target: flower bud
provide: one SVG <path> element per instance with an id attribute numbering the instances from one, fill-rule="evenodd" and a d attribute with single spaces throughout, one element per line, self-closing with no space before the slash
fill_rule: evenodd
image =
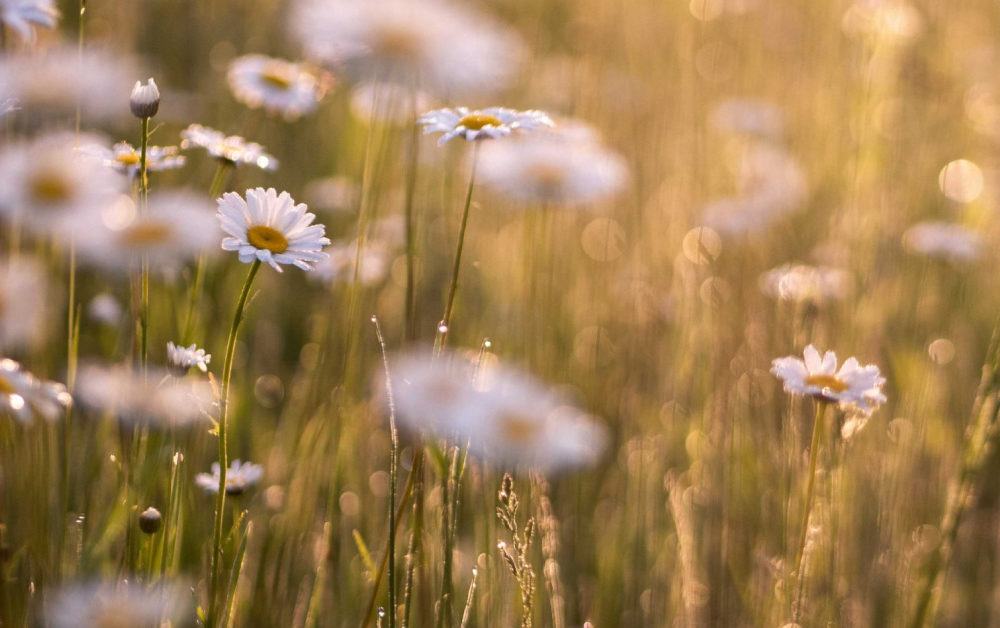
<path id="1" fill-rule="evenodd" d="M 156 115 L 159 106 L 160 98 L 159 91 L 154 80 L 150 77 L 144 86 L 140 80 L 136 82 L 130 97 L 130 107 L 133 115 L 138 118 L 150 118 Z"/>
<path id="2" fill-rule="evenodd" d="M 152 535 L 159 531 L 162 525 L 162 515 L 156 508 L 149 507 L 139 515 L 139 526 L 141 531 L 147 534 Z"/>

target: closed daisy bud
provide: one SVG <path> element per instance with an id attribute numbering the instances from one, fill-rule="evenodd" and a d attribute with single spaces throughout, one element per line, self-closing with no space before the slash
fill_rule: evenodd
<path id="1" fill-rule="evenodd" d="M 136 82 L 130 97 L 130 108 L 133 115 L 138 118 L 150 118 L 156 115 L 160 101 L 160 95 L 155 81 L 150 77 L 144 86 L 140 80 Z"/>
<path id="2" fill-rule="evenodd" d="M 159 531 L 162 525 L 162 515 L 156 508 L 149 507 L 139 515 L 139 527 L 142 532 L 151 535 Z"/>

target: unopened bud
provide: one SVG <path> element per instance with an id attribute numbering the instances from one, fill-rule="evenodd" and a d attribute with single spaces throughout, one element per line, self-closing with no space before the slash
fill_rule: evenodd
<path id="1" fill-rule="evenodd" d="M 142 532 L 152 535 L 159 531 L 162 525 L 162 515 L 156 508 L 149 507 L 139 515 L 139 527 Z"/>
<path id="2" fill-rule="evenodd" d="M 151 77 L 144 86 L 139 80 L 135 84 L 130 97 L 130 106 L 132 114 L 138 118 L 150 118 L 156 115 L 159 106 L 160 98 L 159 91 L 154 80 Z"/>

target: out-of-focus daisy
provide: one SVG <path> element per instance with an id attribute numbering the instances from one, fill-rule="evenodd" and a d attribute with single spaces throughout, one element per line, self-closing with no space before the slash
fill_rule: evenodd
<path id="1" fill-rule="evenodd" d="M 712 126 L 724 132 L 758 136 L 773 141 L 779 140 L 784 133 L 784 118 L 780 108 L 771 103 L 751 99 L 733 98 L 718 103 L 713 109 L 709 116 L 709 121 Z"/>
<path id="2" fill-rule="evenodd" d="M 115 297 L 108 293 L 101 293 L 94 297 L 87 306 L 87 312 L 91 319 L 103 325 L 112 326 L 116 325 L 120 322 L 122 315 L 122 309 L 121 305 Z"/>
<path id="3" fill-rule="evenodd" d="M 282 116 L 287 120 L 294 120 L 315 109 L 332 83 L 332 77 L 325 73 L 315 72 L 303 64 L 261 55 L 246 55 L 233 60 L 230 64 L 227 75 L 229 85 L 236 99 L 250 108 L 262 108 L 269 113 Z"/>
<path id="4" fill-rule="evenodd" d="M 710 202 L 703 210 L 702 223 L 723 235 L 738 236 L 757 232 L 767 228 L 774 220 L 799 208 L 806 198 L 808 189 L 804 173 L 797 160 L 781 147 L 762 142 L 754 142 L 745 146 L 738 156 L 734 164 L 739 194 Z"/>
<path id="5" fill-rule="evenodd" d="M 557 133 L 538 133 L 516 141 L 497 143 L 485 146 L 481 152 L 477 175 L 480 182 L 515 200 L 527 202 L 565 204 L 589 203 L 607 199 L 620 192 L 628 178 L 628 169 L 622 157 L 594 141 L 573 139 Z"/>
<path id="6" fill-rule="evenodd" d="M 168 366 L 172 373 L 178 376 L 182 376 L 187 373 L 191 367 L 197 367 L 202 373 L 206 373 L 208 369 L 207 366 L 211 359 L 211 355 L 206 353 L 204 349 L 200 349 L 194 344 L 187 347 L 175 345 L 173 342 L 167 342 L 167 358 Z"/>
<path id="7" fill-rule="evenodd" d="M 180 379 L 168 376 L 167 371 L 148 370 L 145 375 L 120 367 L 104 367 L 89 365 L 81 369 L 77 381 L 76 394 L 81 404 L 98 413 L 106 413 L 128 423 L 140 423 L 166 427 L 186 425 L 209 418 L 212 414 L 215 399 L 209 384 L 199 379 Z"/>
<path id="8" fill-rule="evenodd" d="M 329 255 L 324 259 L 317 262 L 310 277 L 320 282 L 329 284 L 353 281 L 358 254 L 356 241 L 333 242 L 325 251 Z M 361 269 L 359 277 L 360 284 L 368 286 L 376 284 L 386 277 L 389 269 L 389 248 L 380 242 L 365 242 L 361 255 Z"/>
<path id="9" fill-rule="evenodd" d="M 108 582 L 104 583 L 87 583 L 71 585 L 55 593 L 46 608 L 46 619 L 53 628 L 99 628 L 159 626 L 167 623 L 184 621 L 189 612 L 188 595 L 179 587 L 169 585 L 150 588 Z"/>
<path id="10" fill-rule="evenodd" d="M 202 196 L 182 191 L 166 191 L 150 195 L 146 211 L 139 212 L 131 198 L 121 195 L 115 203 L 109 204 L 97 212 L 79 213 L 66 222 L 79 234 L 76 238 L 77 250 L 82 260 L 113 270 L 127 271 L 140 261 L 141 256 L 145 255 L 154 271 L 168 272 L 206 252 L 214 250 L 220 233 L 209 203 Z"/>
<path id="11" fill-rule="evenodd" d="M 222 239 L 222 250 L 237 251 L 240 262 L 248 263 L 257 260 L 270 264 L 277 272 L 283 272 L 278 264 L 292 264 L 304 270 L 310 270 L 313 264 L 327 256 L 321 249 L 331 242 L 324 235 L 325 227 L 320 224 L 312 224 L 316 215 L 307 212 L 307 206 L 301 202 L 297 204 L 287 192 L 277 193 L 275 189 L 254 188 L 246 190 L 246 199 L 233 192 L 226 193 L 218 201 L 218 218 L 223 230 L 231 236 Z"/>
<path id="12" fill-rule="evenodd" d="M 0 101 L 10 98 L 16 98 L 25 114 L 42 115 L 54 113 L 62 114 L 75 112 L 78 103 L 83 117 L 105 119 L 129 114 L 128 100 L 124 95 L 129 94 L 136 73 L 134 60 L 119 53 L 111 53 L 87 48 L 81 53 L 75 45 L 50 48 L 30 55 L 9 55 L 0 59 Z"/>
<path id="13" fill-rule="evenodd" d="M 0 150 L 0 214 L 15 217 L 32 230 L 44 235 L 57 231 L 71 214 L 98 209 L 111 202 L 126 186 L 125 178 L 105 168 L 96 160 L 73 149 L 74 137 L 69 134 L 55 134 L 41 137 L 28 144 L 15 144 Z"/>
<path id="14" fill-rule="evenodd" d="M 488 364 L 473 379 L 469 363 L 453 353 L 434 358 L 424 353 L 413 353 L 396 359 L 393 363 L 392 381 L 397 414 L 403 424 L 414 430 L 428 431 L 444 438 L 457 437 L 459 442 L 468 442 L 472 452 L 486 460 L 505 465 L 522 465 L 542 472 L 590 464 L 596 460 L 606 441 L 605 429 L 595 419 L 574 407 L 526 374 L 497 364 Z"/>
<path id="15" fill-rule="evenodd" d="M 141 156 L 140 151 L 125 141 L 114 144 L 109 150 L 105 145 L 93 144 L 81 146 L 80 150 L 101 160 L 104 165 L 129 176 L 133 180 L 139 175 Z M 185 163 L 185 157 L 179 154 L 179 148 L 175 146 L 164 147 L 154 146 L 147 146 L 146 163 L 147 171 L 153 172 L 183 167 Z"/>
<path id="16" fill-rule="evenodd" d="M 55 382 L 40 380 L 31 374 L 22 370 L 20 364 L 10 359 L 0 359 L 0 414 L 5 414 L 24 422 L 29 422 L 36 417 L 52 420 L 57 419 L 72 402 L 72 398 L 63 385 Z"/>
<path id="17" fill-rule="evenodd" d="M 54 28 L 61 14 L 56 7 L 54 0 L 0 0 L 0 21 L 5 26 L 17 32 L 21 39 L 27 42 L 33 42 L 35 38 L 34 25 L 50 28 Z"/>
<path id="18" fill-rule="evenodd" d="M 232 461 L 226 473 L 225 491 L 228 496 L 237 496 L 242 494 L 250 487 L 259 482 L 263 474 L 263 468 L 259 465 L 248 462 L 242 462 L 237 459 Z M 212 473 L 198 473 L 195 479 L 196 484 L 208 493 L 217 494 L 220 482 L 220 465 L 215 461 L 212 465 Z"/>
<path id="19" fill-rule="evenodd" d="M 244 164 L 251 164 L 265 170 L 276 170 L 279 162 L 272 156 L 264 151 L 263 147 L 259 143 L 250 142 L 239 136 L 227 136 L 220 131 L 198 124 L 190 124 L 181 134 L 182 139 L 181 148 L 186 149 L 193 147 L 203 148 L 212 157 L 229 163 L 233 165 Z"/>
<path id="20" fill-rule="evenodd" d="M 522 46 L 517 37 L 485 16 L 461 6 L 437 0 L 301 0 L 295 10 L 292 23 L 297 37 L 302 39 L 309 56 L 342 68 L 356 80 L 385 80 L 428 89 L 440 95 L 493 92 L 506 86 L 517 72 Z"/>
<path id="21" fill-rule="evenodd" d="M 929 221 L 916 224 L 905 231 L 902 238 L 904 246 L 910 251 L 930 257 L 944 259 L 951 262 L 972 262 L 981 255 L 983 247 L 983 241 L 980 235 L 958 224 L 945 222 Z"/>
<path id="22" fill-rule="evenodd" d="M 49 304 L 49 293 L 47 275 L 39 265 L 26 258 L 20 258 L 16 261 L 0 265 L 0 350 L 6 351 L 12 349 L 33 346 L 45 338 L 46 309 Z"/>
<path id="23" fill-rule="evenodd" d="M 800 301 L 822 302 L 843 298 L 847 288 L 848 276 L 845 271 L 828 267 L 786 264 L 760 275 L 759 284 L 764 293 L 774 298 L 787 301 Z"/>
<path id="24" fill-rule="evenodd" d="M 876 365 L 860 365 L 855 357 L 848 358 L 838 370 L 836 353 L 828 351 L 821 357 L 814 345 L 808 345 L 804 351 L 804 360 L 791 356 L 775 359 L 772 363 L 771 372 L 783 381 L 784 390 L 789 393 L 810 396 L 820 401 L 839 404 L 842 409 L 869 414 L 887 400 L 882 390 L 885 381 Z"/>
<path id="25" fill-rule="evenodd" d="M 462 137 L 468 141 L 479 139 L 494 139 L 510 135 L 514 130 L 521 129 L 529 130 L 544 126 L 550 127 L 554 124 L 546 113 L 536 110 L 520 111 L 508 108 L 494 107 L 478 110 L 471 110 L 465 107 L 458 107 L 433 110 L 421 115 L 417 122 L 424 127 L 424 134 L 444 132 L 437 144 L 441 145 L 456 137 Z"/>
<path id="26" fill-rule="evenodd" d="M 914 39 L 924 31 L 924 19 L 919 10 L 910 4 L 893 0 L 858 0 L 849 7 L 842 19 L 842 28 L 845 34 L 856 36 L 880 36 L 890 40 L 902 42 Z"/>

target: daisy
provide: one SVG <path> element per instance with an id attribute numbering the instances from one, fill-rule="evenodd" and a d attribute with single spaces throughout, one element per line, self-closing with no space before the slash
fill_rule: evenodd
<path id="1" fill-rule="evenodd" d="M 902 238 L 905 247 L 912 252 L 935 258 L 943 259 L 954 263 L 969 262 L 973 261 L 981 255 L 983 247 L 983 242 L 980 235 L 958 224 L 943 222 L 930 221 L 919 223 L 907 229 Z"/>
<path id="2" fill-rule="evenodd" d="M 394 360 L 392 377 L 395 407 L 401 423 L 416 431 L 427 431 L 444 438 L 458 437 L 458 442 L 468 442 L 471 453 L 501 465 L 522 465 L 542 472 L 594 463 L 605 445 L 606 435 L 601 424 L 553 393 L 535 379 L 508 367 L 492 364 L 478 370 L 458 354 L 445 354 L 435 359 L 424 353 L 413 353 Z"/>
<path id="3" fill-rule="evenodd" d="M 78 103 L 83 117 L 106 119 L 129 114 L 128 100 L 122 96 L 130 92 L 136 72 L 134 60 L 118 52 L 112 53 L 91 49 L 80 51 L 74 45 L 53 47 L 28 56 L 8 55 L 0 59 L 0 102 L 10 98 L 16 99 L 25 113 L 60 114 L 74 113 Z"/>
<path id="4" fill-rule="evenodd" d="M 228 83 L 236 99 L 252 109 L 263 108 L 269 113 L 282 116 L 287 120 L 294 120 L 316 108 L 333 81 L 329 75 L 312 71 L 302 64 L 260 55 L 246 55 L 231 61 L 227 75 Z"/>
<path id="5" fill-rule="evenodd" d="M 233 192 L 225 193 L 218 201 L 218 218 L 223 230 L 231 236 L 222 239 L 222 250 L 237 251 L 240 262 L 247 263 L 257 260 L 270 264 L 277 272 L 283 272 L 278 264 L 292 264 L 304 270 L 310 270 L 314 264 L 327 256 L 320 250 L 331 241 L 324 236 L 325 227 L 320 224 L 312 224 L 316 215 L 307 212 L 307 206 L 302 203 L 297 204 L 287 192 L 277 193 L 275 189 L 254 188 L 246 190 L 246 200 Z"/>
<path id="6" fill-rule="evenodd" d="M 42 267 L 26 258 L 20 258 L 16 261 L 0 265 L 0 349 L 6 350 L 34 346 L 45 339 L 47 306 L 49 302 L 49 293 L 47 276 Z"/>
<path id="7" fill-rule="evenodd" d="M 183 622 L 189 610 L 188 600 L 191 594 L 186 595 L 181 587 L 167 585 L 148 588 L 143 586 L 131 586 L 126 583 L 113 583 L 107 582 L 69 585 L 56 593 L 46 608 L 46 619 L 53 628 L 105 628 L 117 626 L 158 626 L 173 622 Z"/>
<path id="8" fill-rule="evenodd" d="M 263 147 L 259 144 L 250 142 L 239 136 L 228 136 L 217 130 L 198 124 L 190 124 L 181 134 L 182 139 L 181 148 L 186 149 L 193 147 L 204 148 L 210 156 L 233 165 L 246 164 L 252 164 L 262 169 L 272 171 L 277 169 L 278 161 L 272 156 L 265 152 Z"/>
<path id="9" fill-rule="evenodd" d="M 11 359 L 0 359 L 0 414 L 5 414 L 25 423 L 30 422 L 33 417 L 39 417 L 49 420 L 57 419 L 72 402 L 72 398 L 63 385 L 55 382 L 42 381 L 31 374 L 22 370 L 20 364 Z"/>
<path id="10" fill-rule="evenodd" d="M 127 142 L 120 142 L 113 145 L 110 149 L 101 144 L 90 144 L 82 146 L 79 150 L 98 159 L 106 166 L 126 175 L 133 180 L 139 175 L 141 156 L 140 151 Z M 152 172 L 180 168 L 184 166 L 186 158 L 180 154 L 177 146 L 162 147 L 156 146 L 147 146 L 146 161 L 146 170 Z"/>
<path id="11" fill-rule="evenodd" d="M 5 26 L 17 32 L 23 41 L 32 43 L 35 39 L 33 24 L 51 29 L 55 27 L 60 14 L 53 0 L 0 0 L 0 21 Z"/>
<path id="12" fill-rule="evenodd" d="M 207 365 L 210 361 L 212 356 L 206 353 L 204 349 L 198 349 L 195 344 L 185 347 L 176 345 L 172 342 L 167 342 L 167 359 L 169 367 L 172 373 L 178 376 L 183 376 L 191 367 L 195 366 L 203 373 L 207 372 Z"/>
<path id="13" fill-rule="evenodd" d="M 263 471 L 262 466 L 248 462 L 242 462 L 237 459 L 232 462 L 226 473 L 225 492 L 227 496 L 237 496 L 243 494 L 247 488 L 258 483 L 262 477 Z M 196 484 L 208 493 L 217 494 L 219 489 L 220 479 L 220 464 L 216 462 L 212 464 L 212 473 L 198 473 L 195 479 Z"/>
<path id="14" fill-rule="evenodd" d="M 785 301 L 802 301 L 821 302 L 841 299 L 847 291 L 848 276 L 845 271 L 828 267 L 787 264 L 768 271 L 760 276 L 759 283 L 762 291 L 769 296 Z"/>
<path id="15" fill-rule="evenodd" d="M 456 137 L 462 137 L 468 141 L 479 139 L 494 139 L 510 135 L 516 129 L 532 130 L 542 126 L 550 127 L 554 124 L 546 113 L 536 110 L 521 111 L 499 107 L 493 107 L 480 110 L 471 110 L 465 107 L 458 107 L 433 110 L 422 115 L 417 122 L 424 127 L 424 134 L 444 132 L 438 143 L 442 145 Z"/>
<path id="16" fill-rule="evenodd" d="M 523 46 L 517 37 L 485 16 L 459 5 L 438 0 L 300 0 L 296 5 L 292 22 L 296 36 L 304 41 L 307 53 L 312 57 L 341 68 L 355 80 L 387 80 L 413 87 L 417 84 L 440 95 L 463 93 L 494 92 L 506 86 L 516 75 Z"/>
<path id="17" fill-rule="evenodd" d="M 808 345 L 804 351 L 804 360 L 792 356 L 775 359 L 772 363 L 771 372 L 783 381 L 784 390 L 792 394 L 807 395 L 825 403 L 838 403 L 841 409 L 869 414 L 887 400 L 882 390 L 885 381 L 876 365 L 860 365 L 855 357 L 848 358 L 838 370 L 836 353 L 828 351 L 821 357 L 814 345 Z"/>
<path id="18" fill-rule="evenodd" d="M 481 153 L 478 170 L 478 181 L 517 201 L 562 204 L 568 205 L 595 202 L 609 198 L 621 191 L 628 178 L 628 170 L 623 158 L 596 142 L 586 139 L 579 140 L 556 133 L 539 133 L 514 142 L 495 143 L 484 147 Z"/>
<path id="19" fill-rule="evenodd" d="M 165 371 L 149 369 L 145 375 L 119 367 L 104 367 L 89 365 L 80 370 L 76 389 L 78 397 L 82 404 L 94 411 L 107 413 L 126 423 L 142 423 L 167 427 L 188 425 L 209 418 L 215 399 L 210 386 L 204 381 L 197 379 L 180 379 L 172 377 Z"/>
<path id="20" fill-rule="evenodd" d="M 215 249 L 219 232 L 210 205 L 202 196 L 182 191 L 166 191 L 150 195 L 146 211 L 139 213 L 131 197 L 120 196 L 117 201 L 96 211 L 78 213 L 66 222 L 67 226 L 80 234 L 76 239 L 78 253 L 83 261 L 112 270 L 127 271 L 136 265 L 144 254 L 153 269 L 162 272 L 174 270 L 186 262 Z"/>
<path id="21" fill-rule="evenodd" d="M 13 144 L 0 150 L 0 215 L 18 219 L 30 229 L 41 235 L 47 235 L 60 230 L 65 220 L 73 214 L 100 209 L 111 202 L 124 191 L 127 183 L 123 177 L 102 167 L 98 161 L 74 149 L 74 135 L 57 133 L 39 138 L 30 143 Z"/>

